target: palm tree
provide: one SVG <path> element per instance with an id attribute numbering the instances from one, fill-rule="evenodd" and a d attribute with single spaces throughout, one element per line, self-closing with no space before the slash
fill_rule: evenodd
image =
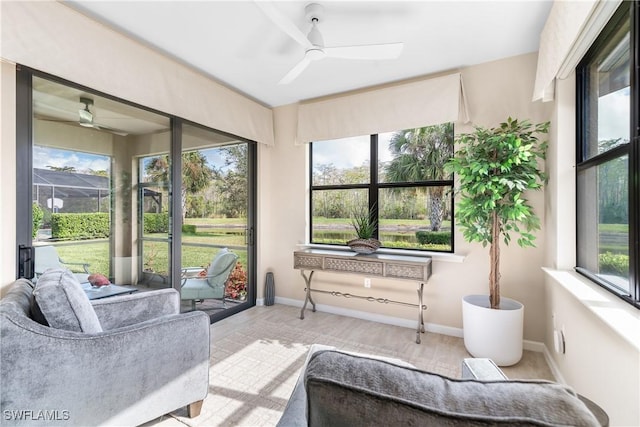
<path id="1" fill-rule="evenodd" d="M 211 183 L 214 176 L 214 172 L 208 164 L 206 157 L 199 151 L 187 152 L 182 154 L 182 179 L 181 194 L 182 216 L 184 220 L 186 210 L 187 194 L 194 194 L 207 188 Z M 169 178 L 170 164 L 168 155 L 153 158 L 146 166 L 145 170 L 151 182 L 168 182 Z"/>
<path id="2" fill-rule="evenodd" d="M 442 180 L 446 178 L 446 174 L 444 170 L 444 165 L 453 155 L 454 142 L 453 123 L 442 124 L 396 132 L 390 140 L 389 147 L 394 158 L 385 168 L 387 182 L 415 182 L 431 180 Z M 431 231 L 440 231 L 444 214 L 444 188 L 440 185 L 427 187 L 430 203 L 429 215 Z"/>
<path id="3" fill-rule="evenodd" d="M 234 218 L 246 217 L 248 206 L 248 189 L 247 185 L 248 167 L 248 144 L 239 144 L 221 148 L 220 152 L 224 160 L 224 166 L 215 172 L 221 177 L 216 182 L 216 187 L 219 191 L 220 196 L 222 200 L 222 211 L 227 217 Z"/>

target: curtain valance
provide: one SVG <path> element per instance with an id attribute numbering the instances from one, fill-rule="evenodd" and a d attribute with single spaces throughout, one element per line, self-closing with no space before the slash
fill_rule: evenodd
<path id="1" fill-rule="evenodd" d="M 468 118 L 464 97 L 461 74 L 458 73 L 444 76 L 346 95 L 303 103 L 298 108 L 298 125 L 297 144 L 310 142 L 401 130 L 460 120 L 467 122 Z"/>
<path id="2" fill-rule="evenodd" d="M 561 1 L 555 0 L 540 37 L 537 69 L 533 97 L 533 101 L 541 100 L 546 102 L 554 99 L 554 86 L 555 78 L 566 78 L 577 65 L 620 3 L 620 0 L 604 1 L 591 0 L 573 1 Z"/>
<path id="3" fill-rule="evenodd" d="M 48 1 L 44 2 L 2 2 L 1 29 L 2 59 L 27 66 L 129 101 L 242 137 L 270 145 L 274 143 L 273 119 L 271 110 L 239 94 L 192 69 L 177 62 L 90 19 L 59 2 Z"/>

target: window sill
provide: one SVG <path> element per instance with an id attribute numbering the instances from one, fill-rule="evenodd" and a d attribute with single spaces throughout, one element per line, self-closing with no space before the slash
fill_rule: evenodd
<path id="1" fill-rule="evenodd" d="M 400 249 L 394 249 L 382 248 L 377 251 L 378 253 L 402 256 L 429 257 L 434 261 L 444 262 L 463 263 L 465 256 L 449 253 L 435 252 Z M 297 247 L 309 248 L 343 250 L 348 251 L 350 250 L 348 246 L 315 244 L 298 244 Z"/>
<path id="2" fill-rule="evenodd" d="M 591 312 L 594 316 L 637 349 L 640 350 L 640 311 L 604 289 L 577 273 L 572 271 L 543 268 L 544 272 Z"/>

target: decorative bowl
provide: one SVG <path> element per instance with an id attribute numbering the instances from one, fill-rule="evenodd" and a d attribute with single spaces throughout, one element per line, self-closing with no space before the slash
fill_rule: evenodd
<path id="1" fill-rule="evenodd" d="M 347 242 L 347 244 L 351 250 L 357 253 L 366 254 L 370 254 L 375 252 L 381 245 L 379 240 L 375 239 L 361 239 L 357 238 L 359 239 L 354 239 Z"/>

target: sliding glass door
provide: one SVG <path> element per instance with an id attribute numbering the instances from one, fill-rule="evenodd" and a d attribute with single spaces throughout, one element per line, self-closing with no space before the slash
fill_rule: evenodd
<path id="1" fill-rule="evenodd" d="M 181 294 L 183 301 L 183 309 L 198 309 L 216 315 L 226 310 L 249 304 L 249 292 L 248 279 L 251 267 L 248 261 L 249 228 L 249 144 L 230 136 L 192 125 L 183 125 L 182 130 L 182 180 L 180 192 L 182 209 L 181 257 L 182 261 Z"/>
<path id="2" fill-rule="evenodd" d="M 80 89 L 39 77 L 33 77 L 33 108 L 32 189 L 33 243 L 36 248 L 36 275 L 51 266 L 40 248 L 53 245 L 64 266 L 78 273 L 100 273 L 117 285 L 137 285 L 148 281 L 137 265 L 152 262 L 138 258 L 145 241 L 137 240 L 138 230 L 146 226 L 138 219 L 136 181 L 141 165 L 136 159 L 149 157 L 151 153 L 168 152 L 170 147 L 169 118 Z M 156 269 L 165 274 L 169 271 L 168 256 L 168 233 L 164 227 L 164 245 L 154 246 Z M 164 224 L 169 221 L 166 205 L 169 196 L 166 190 L 170 177 L 156 185 L 164 190 L 163 208 Z M 170 282 L 165 280 L 162 286 L 170 286 Z"/>
<path id="3" fill-rule="evenodd" d="M 253 227 L 255 220 L 255 143 L 135 106 L 54 78 L 23 70 L 18 73 L 18 128 L 33 131 L 20 133 L 17 139 L 17 157 L 26 159 L 27 168 L 18 171 L 18 183 L 27 183 L 18 193 L 18 243 L 36 246 L 36 274 L 41 274 L 47 266 L 45 253 L 51 253 L 83 281 L 92 273 L 104 275 L 112 284 L 132 286 L 139 292 L 171 287 L 181 291 L 182 310 L 205 310 L 213 320 L 227 316 L 255 304 L 255 287 Z M 216 261 L 222 257 L 229 261 L 223 269 Z"/>

